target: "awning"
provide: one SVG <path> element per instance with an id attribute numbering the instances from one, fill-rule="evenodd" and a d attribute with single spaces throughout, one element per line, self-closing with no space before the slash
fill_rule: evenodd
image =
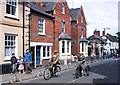
<path id="1" fill-rule="evenodd" d="M 36 42 L 30 42 L 30 46 L 32 47 L 39 46 L 53 46 L 53 43 L 48 43 Z"/>

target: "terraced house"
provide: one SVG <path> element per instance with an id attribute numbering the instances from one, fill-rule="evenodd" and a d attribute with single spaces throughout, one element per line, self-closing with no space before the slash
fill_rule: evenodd
<path id="1" fill-rule="evenodd" d="M 13 3 L 13 0 L 7 0 L 0 3 L 4 3 L 5 4 L 0 4 L 0 7 L 3 8 L 2 11 L 1 21 L 0 25 L 2 26 L 2 31 L 0 31 L 1 36 L 0 40 L 2 41 L 0 45 L 1 45 L 2 49 L 0 49 L 0 50 L 2 57 L 0 57 L 2 62 L 7 61 L 9 61 L 13 52 L 15 53 L 17 57 L 23 55 L 26 49 L 30 47 L 30 51 L 31 49 L 33 63 L 35 68 L 41 65 L 45 66 L 48 62 L 48 61 L 52 56 L 54 50 L 58 50 L 59 56 L 59 58 L 62 64 L 68 64 L 66 63 L 70 60 L 72 55 L 77 55 L 78 57 L 79 52 L 80 52 L 84 53 L 87 57 L 87 49 L 86 30 L 86 22 L 82 7 L 77 9 L 69 9 L 67 3 L 68 2 L 35 2 L 25 3 L 24 12 L 23 9 L 23 3 L 16 0 Z M 24 26 L 24 30 L 23 32 L 23 28 Z M 24 18 L 23 16 L 24 13 Z"/>
<path id="2" fill-rule="evenodd" d="M 33 59 L 31 59 L 35 62 L 34 65 L 36 67 L 42 65 L 44 66 L 44 64 L 47 64 L 49 59 L 51 58 L 53 47 L 54 38 L 53 31 L 54 29 L 53 28 L 54 20 L 53 22 L 54 17 L 51 15 L 45 12 L 40 8 L 38 4 L 34 3 L 30 3 L 31 14 L 31 18 L 30 22 L 31 22 L 30 28 L 30 32 L 31 36 L 30 34 L 31 40 L 30 38 L 30 43 L 32 54 Z"/>
<path id="3" fill-rule="evenodd" d="M 71 18 L 70 13 L 67 3 L 68 2 L 45 2 L 43 3 L 46 7 L 45 11 L 55 17 L 54 22 L 54 27 L 55 25 L 54 32 L 54 47 L 53 45 L 54 50 L 58 50 L 61 62 L 62 63 L 67 64 L 67 60 L 70 60 L 71 58 L 71 23 L 70 16 Z"/>
<path id="4" fill-rule="evenodd" d="M 28 19 L 29 9 L 26 5 L 24 8 L 26 11 L 24 12 L 25 16 L 24 18 L 25 22 L 24 25 L 25 23 L 24 27 L 25 25 L 24 32 L 24 37 L 23 34 L 23 3 L 18 2 L 18 0 L 0 0 L 0 9 L 1 7 L 0 16 L 0 48 L 1 46 L 0 53 L 0 64 L 10 63 L 9 62 L 13 52 L 14 54 L 15 52 L 15 55 L 18 59 L 18 56 L 23 56 L 23 54 L 24 50 L 22 49 L 27 49 L 29 45 L 28 38 L 28 21 L 29 23 Z M 23 41 L 23 36 L 24 38 L 24 44 Z"/>
<path id="5" fill-rule="evenodd" d="M 87 33 L 87 30 L 86 25 L 87 25 L 85 17 L 83 10 L 83 9 L 82 5 L 81 8 L 71 9 L 70 8 L 71 18 L 71 29 L 72 43 L 72 55 L 76 55 L 77 57 L 80 53 L 84 53 L 82 54 L 87 57 L 88 55 L 88 41 L 86 39 L 87 35 L 86 31 Z"/>
<path id="6" fill-rule="evenodd" d="M 85 14 L 84 16 L 83 8 L 71 9 L 68 8 L 67 2 L 33 2 L 35 3 L 31 3 L 31 29 L 31 48 L 34 58 L 35 63 L 35 67 L 39 65 L 39 63 L 43 65 L 48 63 L 48 61 L 51 57 L 52 54 L 54 50 L 58 50 L 59 54 L 59 58 L 62 64 L 67 64 L 67 61 L 70 60 L 72 55 L 74 55 L 78 56 L 78 55 L 80 52 L 84 54 L 86 56 L 88 56 L 88 46 L 86 38 L 86 25 Z M 72 50 L 71 48 L 72 46 Z"/>
<path id="7" fill-rule="evenodd" d="M 33 2 L 35 3 L 31 3 L 31 27 L 30 25 L 31 33 L 31 49 L 35 60 L 35 67 L 41 64 L 44 66 L 44 64 L 47 64 L 49 59 L 50 59 L 52 54 L 54 50 L 58 50 L 59 55 L 60 55 L 59 59 L 61 60 L 61 63 L 67 63 L 67 59 L 68 61 L 71 57 L 71 27 L 70 14 L 69 9 L 67 5 L 67 2 Z"/>

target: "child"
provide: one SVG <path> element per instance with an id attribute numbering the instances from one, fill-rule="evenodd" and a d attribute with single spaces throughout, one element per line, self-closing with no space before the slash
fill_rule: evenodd
<path id="1" fill-rule="evenodd" d="M 12 71 L 11 76 L 16 70 L 17 58 L 16 58 L 14 53 L 12 53 L 12 56 L 10 60 L 12 65 Z"/>
<path id="2" fill-rule="evenodd" d="M 22 70 L 24 75 L 24 72 L 25 74 L 24 69 L 23 60 L 21 56 L 19 56 L 19 68 L 18 66 L 19 73 L 18 73 L 19 75 Z"/>

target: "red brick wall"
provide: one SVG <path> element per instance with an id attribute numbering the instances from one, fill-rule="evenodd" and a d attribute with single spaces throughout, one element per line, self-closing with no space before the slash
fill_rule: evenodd
<path id="1" fill-rule="evenodd" d="M 64 19 L 65 22 L 67 22 L 65 21 L 70 22 L 70 14 L 69 9 L 66 2 L 64 2 L 65 10 L 65 14 L 62 14 L 62 2 L 58 2 L 55 8 L 55 13 L 54 15 L 51 11 L 49 14 L 50 14 L 62 20 L 62 21 L 56 20 L 55 21 L 55 38 L 58 38 L 62 32 L 62 22 Z M 65 34 L 66 32 L 71 38 L 71 25 L 67 23 L 65 23 Z M 55 45 L 54 43 L 55 48 L 53 48 L 59 51 L 59 40 L 55 40 Z"/>
<path id="2" fill-rule="evenodd" d="M 82 7 L 78 17 L 78 23 L 76 22 L 72 22 L 71 25 L 74 26 L 78 25 L 79 26 L 86 29 L 86 23 L 85 16 L 83 12 L 83 11 Z M 83 29 L 77 28 L 71 28 L 71 30 L 72 40 L 76 40 L 79 41 L 81 37 L 81 30 Z M 72 53 L 73 55 L 77 55 L 77 57 L 80 51 L 80 43 L 76 42 L 78 43 L 74 43 L 74 45 L 72 42 Z M 87 38 L 86 30 L 83 30 L 83 37 L 86 38 Z M 81 23 L 81 13 L 84 17 L 83 18 L 83 23 Z"/>
<path id="3" fill-rule="evenodd" d="M 71 52 L 72 54 L 73 55 L 79 56 L 78 55 L 80 51 L 80 44 L 78 43 L 72 43 L 72 49 L 71 47 L 72 50 Z"/>
<path id="4" fill-rule="evenodd" d="M 50 14 L 62 20 L 62 21 L 55 20 L 55 38 L 58 38 L 59 36 L 62 32 L 62 22 L 63 20 L 68 22 L 72 22 L 70 20 L 70 14 L 69 9 L 67 3 L 68 2 L 58 2 L 56 5 L 55 10 L 55 14 L 53 14 L 53 11 L 48 13 Z M 65 23 L 65 31 L 71 38 L 71 25 L 67 23 Z M 55 40 L 55 42 L 53 48 L 54 49 L 58 50 L 59 52 L 59 40 Z M 62 3 L 64 3 L 65 9 L 65 14 L 62 14 Z M 43 9 L 44 7 L 45 6 L 41 7 L 40 3 L 35 2 Z M 46 32 L 53 32 L 53 30 L 49 31 Z M 36 31 L 38 30 L 33 30 Z M 38 39 L 37 41 L 39 41 Z M 50 24 L 50 23 L 49 22 L 49 24 Z M 54 34 L 53 33 L 53 35 L 54 35 Z M 45 42 L 46 42 L 46 41 L 45 40 Z"/>
<path id="5" fill-rule="evenodd" d="M 53 38 L 45 37 L 44 35 L 42 36 L 36 36 L 32 35 L 32 33 L 38 34 L 38 20 L 39 18 L 45 20 L 45 35 L 54 36 L 53 33 L 53 20 L 52 19 L 41 14 L 36 12 L 32 11 L 31 18 L 31 27 L 30 25 L 31 32 L 31 37 L 30 41 L 33 42 L 38 42 L 49 43 L 53 43 L 54 41 L 54 39 Z M 46 66 L 48 64 L 48 60 L 46 60 L 44 59 L 42 63 L 43 66 Z M 53 51 L 53 47 L 52 45 L 52 49 Z"/>
<path id="6" fill-rule="evenodd" d="M 77 30 L 77 28 L 71 28 L 71 30 L 72 34 L 71 32 L 72 40 L 76 40 L 78 35 Z"/>
<path id="7" fill-rule="evenodd" d="M 31 30 L 31 34 L 34 33 L 38 34 L 38 20 L 39 18 L 45 20 L 45 35 L 53 36 L 53 20 L 48 18 L 49 17 L 46 17 L 36 12 L 32 12 L 31 19 L 31 28 L 30 26 Z M 44 35 L 42 36 L 35 36 L 31 35 L 31 42 L 40 42 L 53 43 L 53 38 L 45 37 Z"/>

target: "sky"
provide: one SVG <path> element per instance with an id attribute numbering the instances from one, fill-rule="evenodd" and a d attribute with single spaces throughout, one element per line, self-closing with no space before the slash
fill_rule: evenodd
<path id="1" fill-rule="evenodd" d="M 91 36 L 92 34 L 93 36 L 93 31 L 96 29 L 100 31 L 101 32 L 101 36 L 102 34 L 103 28 L 111 28 L 108 30 L 106 30 L 106 33 L 109 33 L 113 35 L 117 35 L 116 34 L 118 31 L 118 4 L 119 0 L 98 0 L 100 1 L 96 0 L 66 0 L 68 3 L 69 8 L 81 8 L 79 7 L 83 6 L 83 9 L 87 23 L 87 37 Z"/>

